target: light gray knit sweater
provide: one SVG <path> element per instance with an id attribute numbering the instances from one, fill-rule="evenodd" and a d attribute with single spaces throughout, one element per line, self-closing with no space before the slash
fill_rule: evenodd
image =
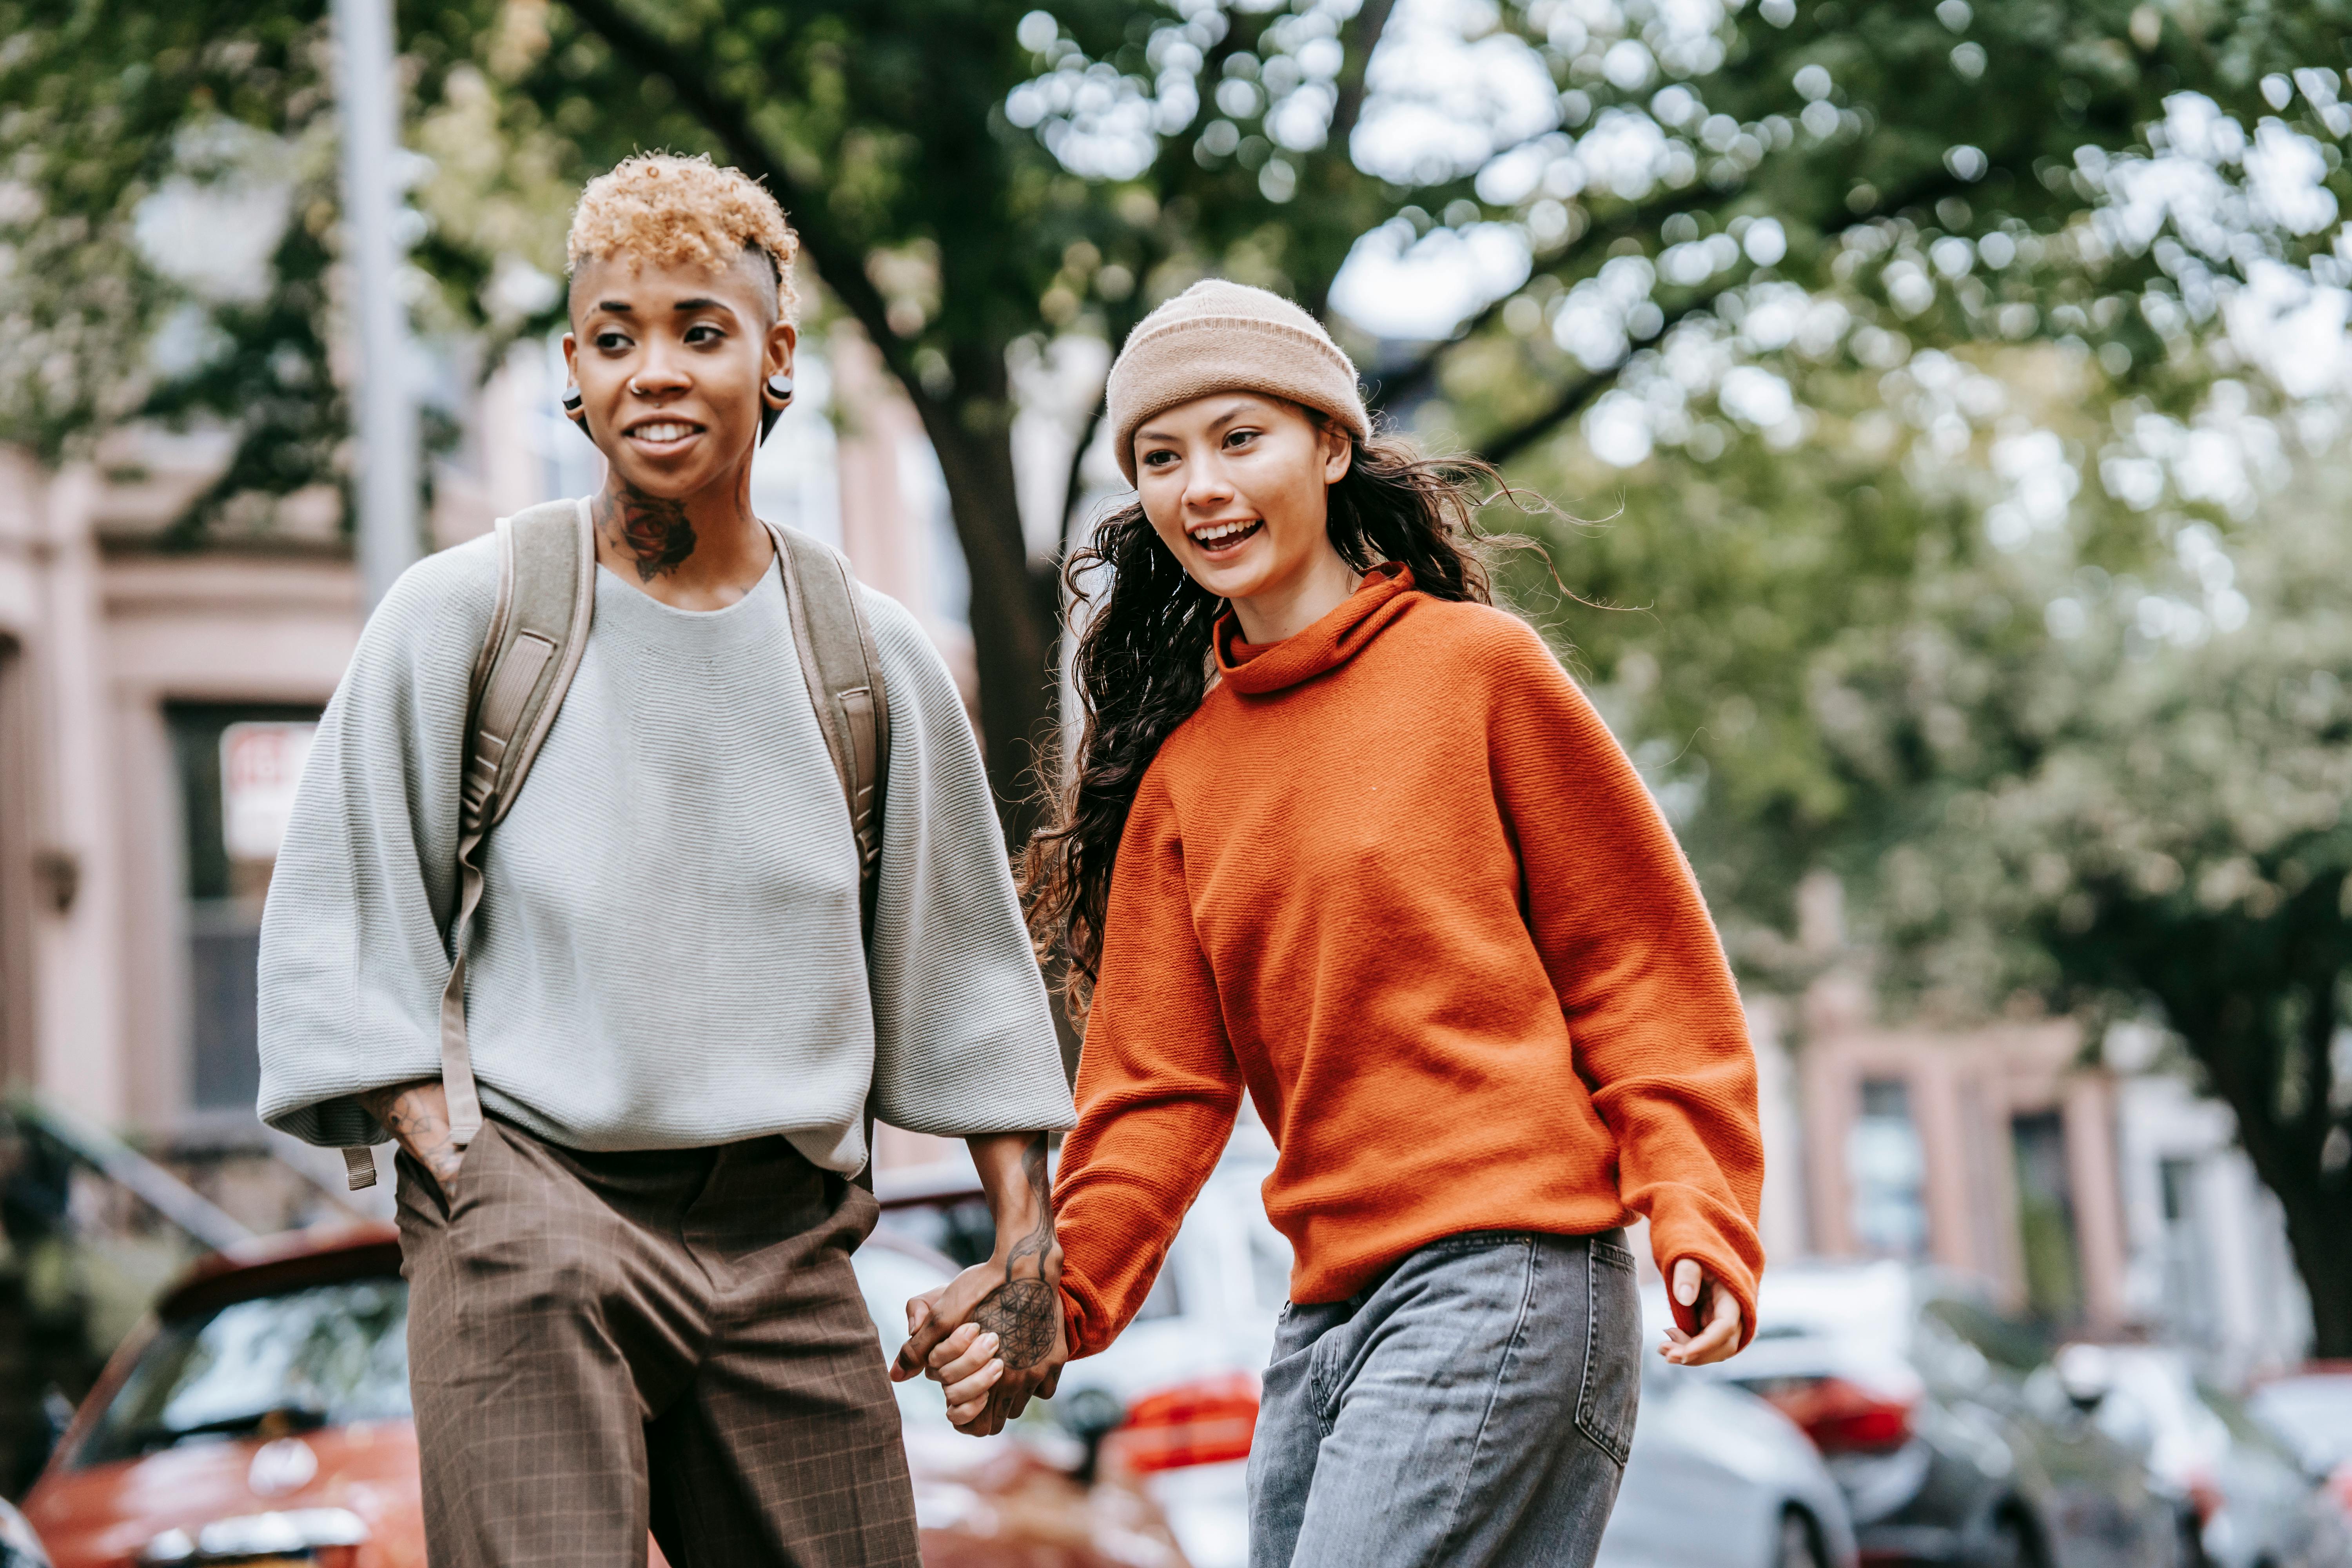
<path id="1" fill-rule="evenodd" d="M 860 943 L 858 878 L 848 813 L 803 679 L 779 574 L 728 609 L 674 610 L 600 568 L 590 637 L 569 693 L 514 805 L 484 843 L 484 894 L 467 952 L 467 1027 L 485 1107 L 548 1140 L 584 1151 L 702 1146 L 782 1132 L 816 1163 L 848 1173 L 865 1163 L 862 1113 L 871 1084 L 883 1121 L 944 1136 L 1070 1126 L 1074 1110 L 973 736 L 950 678 L 915 621 L 891 599 L 865 592 L 890 703 L 891 745 L 870 984 Z M 499 566 L 488 538 L 435 555 L 404 574 L 370 621 L 312 747 L 265 910 L 259 971 L 260 1116 L 316 1144 L 356 1144 L 389 1136 L 351 1097 L 362 1090 L 439 1074 L 438 1004 L 451 965 L 444 934 L 454 913 L 462 738 L 470 672 L 493 609 Z"/>

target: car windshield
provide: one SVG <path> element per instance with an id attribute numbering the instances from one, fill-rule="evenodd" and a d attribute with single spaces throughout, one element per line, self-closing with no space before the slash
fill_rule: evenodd
<path id="1" fill-rule="evenodd" d="M 409 1416 L 404 1283 L 397 1279 L 364 1279 L 249 1299 L 163 1325 L 74 1457 L 77 1468 L 131 1458 L 179 1445 Z"/>
<path id="2" fill-rule="evenodd" d="M 2284 1439 L 2315 1467 L 2331 1467 L 2352 1459 L 2352 1375 L 2294 1377 L 2262 1386 L 2246 1402 L 2255 1418 Z"/>

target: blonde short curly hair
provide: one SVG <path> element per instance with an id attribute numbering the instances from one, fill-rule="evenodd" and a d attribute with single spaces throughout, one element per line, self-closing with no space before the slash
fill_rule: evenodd
<path id="1" fill-rule="evenodd" d="M 641 153 L 588 183 L 574 211 L 567 240 L 567 266 L 575 275 L 583 261 L 626 254 L 661 266 L 703 265 L 726 269 L 749 247 L 766 256 L 776 276 L 778 310 L 782 320 L 794 321 L 798 300 L 791 270 L 800 245 L 778 204 L 763 187 L 736 168 L 719 168 L 707 156 Z"/>

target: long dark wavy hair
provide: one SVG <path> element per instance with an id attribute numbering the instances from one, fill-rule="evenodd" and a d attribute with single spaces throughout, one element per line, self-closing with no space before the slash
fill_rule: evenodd
<path id="1" fill-rule="evenodd" d="M 1084 722 L 1073 766 L 1063 782 L 1048 779 L 1049 816 L 1023 852 L 1020 881 L 1031 931 L 1043 954 L 1059 947 L 1068 964 L 1063 991 L 1073 1019 L 1084 1019 L 1096 977 L 1117 850 L 1141 781 L 1162 743 L 1202 703 L 1213 669 L 1213 628 L 1226 605 L 1191 579 L 1157 535 L 1139 499 L 1107 518 L 1064 569 L 1073 623 L 1085 616 L 1072 663 Z M 1480 509 L 1508 491 L 1494 467 L 1472 458 L 1425 456 L 1405 438 L 1380 434 L 1369 440 L 1351 437 L 1351 466 L 1328 490 L 1328 538 L 1343 560 L 1360 573 L 1391 561 L 1410 566 L 1415 588 L 1441 600 L 1492 603 L 1489 557 L 1496 548 L 1535 548 L 1530 539 L 1484 534 L 1475 524 Z"/>

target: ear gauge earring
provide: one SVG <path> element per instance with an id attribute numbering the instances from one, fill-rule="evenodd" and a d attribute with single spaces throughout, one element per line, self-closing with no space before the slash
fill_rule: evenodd
<path id="1" fill-rule="evenodd" d="M 793 383 L 790 374 L 780 373 L 768 378 L 762 387 L 761 416 L 761 442 L 764 444 L 784 409 L 791 403 L 793 394 Z"/>
<path id="2" fill-rule="evenodd" d="M 561 406 L 568 418 L 584 431 L 586 427 L 583 393 L 577 385 L 568 385 L 561 395 Z"/>

